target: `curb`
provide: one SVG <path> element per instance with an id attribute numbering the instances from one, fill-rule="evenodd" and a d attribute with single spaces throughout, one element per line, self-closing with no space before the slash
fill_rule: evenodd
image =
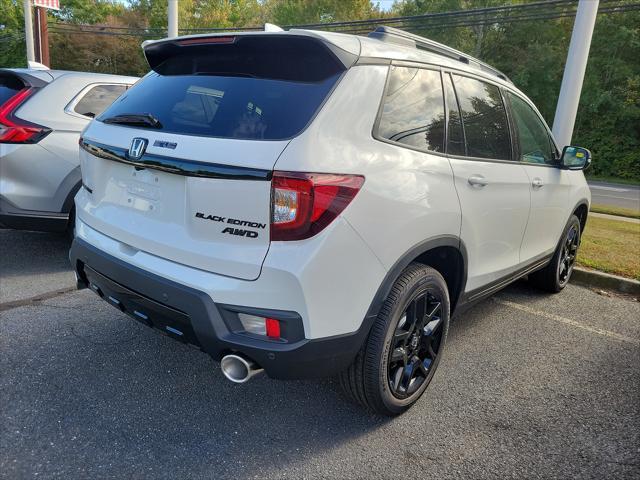
<path id="1" fill-rule="evenodd" d="M 640 297 L 640 281 L 635 280 L 593 270 L 590 270 L 578 267 L 574 267 L 570 281 L 575 284 L 590 287 L 595 287 L 615 291 L 620 293 L 629 294 Z"/>
<path id="2" fill-rule="evenodd" d="M 593 212 L 589 211 L 589 216 L 591 217 L 608 219 L 609 220 L 620 221 L 635 224 L 640 224 L 640 219 L 636 218 L 617 215 L 608 214 Z"/>

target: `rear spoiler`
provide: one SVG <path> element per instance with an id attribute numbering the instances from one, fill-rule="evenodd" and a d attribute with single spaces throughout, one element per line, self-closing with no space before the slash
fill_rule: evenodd
<path id="1" fill-rule="evenodd" d="M 322 80 L 346 70 L 356 62 L 358 56 L 341 48 L 317 35 L 285 32 L 248 32 L 238 33 L 230 32 L 217 34 L 189 36 L 142 43 L 144 54 L 151 69 L 163 75 L 206 74 L 226 74 L 285 80 L 314 82 Z"/>

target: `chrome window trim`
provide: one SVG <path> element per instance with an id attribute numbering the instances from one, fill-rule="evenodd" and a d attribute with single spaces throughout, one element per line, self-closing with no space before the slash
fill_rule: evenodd
<path id="1" fill-rule="evenodd" d="M 89 91 L 98 86 L 125 86 L 125 91 L 130 88 L 133 84 L 126 83 L 110 82 L 94 82 L 83 87 L 71 100 L 64 108 L 64 112 L 72 116 L 83 119 L 88 120 L 93 120 L 93 117 L 86 116 L 78 113 L 74 110 L 77 105 L 84 97 Z"/>

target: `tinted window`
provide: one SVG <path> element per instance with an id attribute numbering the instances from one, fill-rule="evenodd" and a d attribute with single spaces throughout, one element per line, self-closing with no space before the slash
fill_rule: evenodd
<path id="1" fill-rule="evenodd" d="M 442 89 L 440 73 L 436 71 L 423 69 L 391 66 L 390 77 L 384 97 L 381 117 L 377 133 L 384 138 L 421 149 L 439 152 L 444 152 L 444 110 Z"/>
<path id="2" fill-rule="evenodd" d="M 511 147 L 507 119 L 499 88 L 475 79 L 453 75 L 454 82 L 461 111 L 467 147 L 467 156 L 506 160 L 511 159 Z"/>
<path id="3" fill-rule="evenodd" d="M 308 123 L 338 79 L 339 73 L 319 82 L 301 82 L 239 76 L 193 75 L 159 75 L 155 73 L 147 76 L 130 89 L 105 112 L 100 119 L 126 114 L 149 113 L 160 121 L 163 131 L 174 133 L 224 138 L 273 140 L 290 138 L 300 132 Z"/>
<path id="4" fill-rule="evenodd" d="M 116 99 L 127 90 L 127 85 L 99 85 L 90 89 L 80 100 L 76 105 L 74 109 L 75 112 L 86 116 L 93 117 L 98 115 L 104 111 Z"/>
<path id="5" fill-rule="evenodd" d="M 531 163 L 548 164 L 554 164 L 555 160 L 548 132 L 542 121 L 532 108 L 523 100 L 511 93 L 507 93 L 512 108 L 513 116 L 515 121 L 520 149 L 520 159 L 525 162 Z"/>
<path id="6" fill-rule="evenodd" d="M 448 138 L 447 153 L 454 155 L 465 155 L 465 147 L 463 129 L 458 104 L 450 75 L 446 74 L 444 77 L 444 81 L 447 107 L 449 116 L 448 123 Z"/>
<path id="7" fill-rule="evenodd" d="M 25 86 L 22 81 L 15 77 L 11 76 L 0 76 L 0 105 L 4 104 L 8 100 L 12 97 L 20 90 Z"/>

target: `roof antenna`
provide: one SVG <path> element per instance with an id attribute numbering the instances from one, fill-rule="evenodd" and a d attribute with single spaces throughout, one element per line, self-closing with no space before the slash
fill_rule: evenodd
<path id="1" fill-rule="evenodd" d="M 282 28 L 274 24 L 269 23 L 265 23 L 264 26 L 264 31 L 267 32 L 280 32 L 284 31 Z"/>

